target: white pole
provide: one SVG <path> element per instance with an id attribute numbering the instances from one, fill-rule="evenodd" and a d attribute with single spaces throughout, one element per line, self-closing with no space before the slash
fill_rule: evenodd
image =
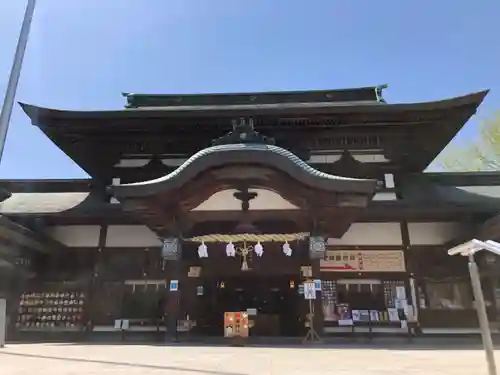
<path id="1" fill-rule="evenodd" d="M 28 2 L 25 13 L 17 45 L 4 99 L 0 114 L 0 162 L 2 158 L 6 140 L 10 120 L 14 104 L 18 84 L 21 71 L 26 48 L 28 42 L 31 24 L 35 8 L 36 0 L 28 0 Z"/>
<path id="2" fill-rule="evenodd" d="M 476 263 L 473 254 L 469 254 L 469 269 L 471 281 L 473 289 L 475 303 L 477 311 L 481 332 L 483 344 L 485 352 L 489 375 L 497 375 L 494 353 L 494 350 L 491 335 L 482 288 L 477 264 Z"/>
<path id="3" fill-rule="evenodd" d="M 0 348 L 3 348 L 5 344 L 6 332 L 6 299 L 2 298 L 0 298 Z"/>
<path id="4" fill-rule="evenodd" d="M 36 3 L 36 0 L 28 0 L 15 53 L 13 62 L 7 86 L 3 103 L 0 112 L 0 162 L 3 154 L 10 120 L 14 104 L 18 84 L 26 48 L 28 42 L 31 25 Z M 5 343 L 6 323 L 6 299 L 0 299 L 0 348 L 4 347 Z"/>

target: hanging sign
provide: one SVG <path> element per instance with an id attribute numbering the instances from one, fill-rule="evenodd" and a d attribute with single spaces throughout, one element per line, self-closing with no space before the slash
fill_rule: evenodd
<path id="1" fill-rule="evenodd" d="M 316 292 L 315 283 L 310 281 L 311 282 L 304 282 L 304 298 L 307 300 L 312 300 L 316 299 Z"/>
<path id="2" fill-rule="evenodd" d="M 325 256 L 326 249 L 325 238 L 320 236 L 311 236 L 309 239 L 309 253 L 310 259 L 323 259 Z"/>
<path id="3" fill-rule="evenodd" d="M 162 253 L 162 257 L 166 260 L 176 260 L 179 258 L 180 254 L 180 244 L 179 239 L 175 238 L 167 238 L 163 240 L 163 241 L 161 253 Z"/>
<path id="4" fill-rule="evenodd" d="M 326 252 L 326 257 L 320 261 L 320 270 L 323 272 L 405 272 L 405 264 L 403 251 L 397 250 L 331 250 Z"/>
<path id="5" fill-rule="evenodd" d="M 171 291 L 178 291 L 178 280 L 170 280 L 170 284 L 169 289 Z"/>

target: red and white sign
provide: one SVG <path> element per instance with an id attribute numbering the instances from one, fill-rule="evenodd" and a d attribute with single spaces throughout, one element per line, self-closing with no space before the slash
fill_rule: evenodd
<path id="1" fill-rule="evenodd" d="M 320 270 L 323 272 L 405 272 L 405 264 L 403 251 L 397 250 L 331 250 L 326 252 L 326 258 L 320 261 Z"/>

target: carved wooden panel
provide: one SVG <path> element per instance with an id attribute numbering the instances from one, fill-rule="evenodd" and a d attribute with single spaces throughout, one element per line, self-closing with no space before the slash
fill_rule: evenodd
<path id="1" fill-rule="evenodd" d="M 285 199 L 297 206 L 303 209 L 307 209 L 312 201 L 320 201 L 323 206 L 336 206 L 336 194 L 315 189 L 306 186 L 283 173 L 275 172 L 264 174 L 261 179 L 248 179 L 238 180 L 222 178 L 211 171 L 206 171 L 179 189 L 163 194 L 156 198 L 158 206 L 170 205 L 174 202 L 178 203 L 182 212 L 188 212 L 217 192 L 222 190 L 234 188 L 267 188 L 277 192 Z"/>

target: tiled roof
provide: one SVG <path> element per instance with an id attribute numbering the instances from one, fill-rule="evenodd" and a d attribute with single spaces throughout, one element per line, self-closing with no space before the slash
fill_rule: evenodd
<path id="1" fill-rule="evenodd" d="M 498 209 L 500 212 L 500 198 L 498 198 L 487 195 L 470 192 L 460 188 L 460 186 L 452 186 L 438 183 L 426 178 L 426 174 L 422 174 L 409 177 L 402 183 L 402 194 L 405 201 L 415 204 L 440 204 L 453 204 L 459 206 L 485 206 L 489 207 L 493 210 Z"/>
<path id="2" fill-rule="evenodd" d="M 14 193 L 11 197 L 0 204 L 0 213 L 5 214 L 15 214 L 19 213 L 32 214 L 37 214 L 56 213 L 72 209 L 80 205 L 89 197 L 90 193 L 86 192 L 44 193 L 37 192 L 35 193 Z"/>

